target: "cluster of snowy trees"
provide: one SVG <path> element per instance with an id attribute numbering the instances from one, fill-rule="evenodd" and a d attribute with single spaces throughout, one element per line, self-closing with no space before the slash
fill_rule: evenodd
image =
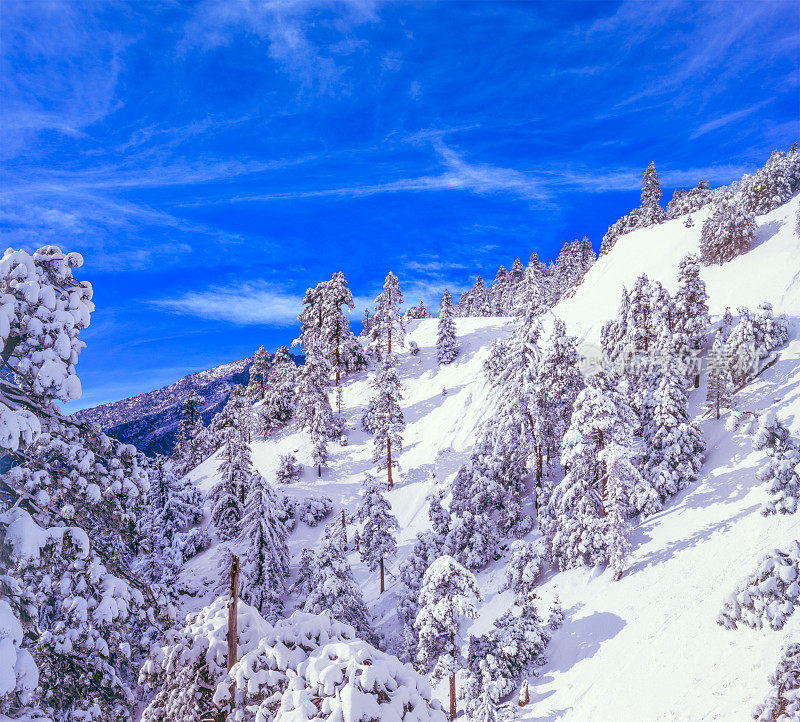
<path id="1" fill-rule="evenodd" d="M 523 315 L 533 307 L 540 311 L 553 306 L 577 285 L 596 260 L 596 255 L 588 238 L 565 243 L 556 259 L 549 264 L 541 263 L 536 252 L 532 252 L 528 265 L 524 266 L 519 258 L 515 259 L 510 271 L 501 265 L 492 284 L 487 287 L 479 275 L 473 286 L 462 294 L 454 311 L 456 316 L 470 317 L 491 316 L 514 316 Z"/>

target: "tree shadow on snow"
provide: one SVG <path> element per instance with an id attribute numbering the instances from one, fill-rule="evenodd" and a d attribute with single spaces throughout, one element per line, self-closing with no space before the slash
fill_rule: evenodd
<path id="1" fill-rule="evenodd" d="M 565 672 L 578 662 L 592 657 L 599 651 L 601 644 L 617 635 L 625 625 L 625 621 L 617 615 L 610 612 L 595 612 L 590 615 L 575 619 L 572 607 L 565 615 L 565 622 L 558 632 L 555 648 L 557 652 L 548 668 L 553 671 Z"/>

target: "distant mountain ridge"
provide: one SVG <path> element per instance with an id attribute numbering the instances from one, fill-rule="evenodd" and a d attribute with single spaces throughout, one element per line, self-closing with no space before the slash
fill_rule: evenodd
<path id="1" fill-rule="evenodd" d="M 123 442 L 132 444 L 148 455 L 171 453 L 183 402 L 194 392 L 203 397 L 202 416 L 205 425 L 224 407 L 234 386 L 246 386 L 249 381 L 249 371 L 254 357 L 249 357 L 190 374 L 173 383 L 159 389 L 76 412 L 73 416 L 83 422 L 97 423 L 108 435 Z M 292 355 L 296 363 L 302 362 L 302 357 Z"/>

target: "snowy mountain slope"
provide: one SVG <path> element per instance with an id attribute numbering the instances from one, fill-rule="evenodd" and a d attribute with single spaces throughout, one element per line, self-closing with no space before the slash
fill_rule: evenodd
<path id="1" fill-rule="evenodd" d="M 159 453 L 170 454 L 183 403 L 194 391 L 205 398 L 202 413 L 205 424 L 224 406 L 234 385 L 247 385 L 249 378 L 249 369 L 252 362 L 252 356 L 203 371 L 190 374 L 169 385 L 153 391 L 77 412 L 73 415 L 81 421 L 96 422 L 109 435 L 126 443 L 131 443 L 146 454 Z"/>
<path id="2" fill-rule="evenodd" d="M 794 616 L 782 631 L 725 630 L 714 622 L 726 596 L 753 567 L 761 554 L 800 536 L 800 518 L 760 516 L 759 509 L 767 494 L 754 475 L 764 455 L 752 452 L 749 438 L 725 432 L 722 421 L 704 418 L 702 384 L 690 401 L 707 441 L 708 454 L 699 480 L 634 529 L 629 571 L 615 583 L 608 572 L 584 569 L 545 573 L 540 590 L 544 614 L 557 589 L 565 609 L 565 624 L 553 634 L 548 663 L 531 686 L 531 702 L 520 718 L 531 720 L 745 720 L 764 695 L 783 640 L 800 632 L 800 617 Z M 428 526 L 426 495 L 437 485 L 445 485 L 468 455 L 481 424 L 492 410 L 490 387 L 481 368 L 493 340 L 511 333 L 512 320 L 493 318 L 457 318 L 461 354 L 451 366 L 438 367 L 435 354 L 436 319 L 412 322 L 408 337 L 421 347 L 417 357 L 401 351 L 398 372 L 404 386 L 403 408 L 407 424 L 398 483 L 388 495 L 400 524 L 398 556 L 389 571 L 409 552 L 416 533 Z M 766 299 L 791 316 L 790 341 L 775 364 L 736 396 L 739 409 L 773 408 L 797 436 L 800 431 L 800 241 L 796 225 L 799 197 L 758 220 L 758 246 L 723 266 L 702 269 L 715 321 L 726 306 L 755 305 Z M 553 309 L 582 340 L 596 345 L 601 325 L 615 314 L 622 289 L 644 272 L 675 291 L 678 262 L 686 253 L 697 251 L 703 214 L 696 212 L 694 228 L 684 228 L 682 218 L 626 235 L 591 269 L 573 295 Z M 270 441 L 253 443 L 253 462 L 271 482 L 279 455 L 294 450 L 305 469 L 300 480 L 279 490 L 294 496 L 326 495 L 335 501 L 331 521 L 356 505 L 363 474 L 373 469 L 370 438 L 360 429 L 360 416 L 371 395 L 370 373 L 358 373 L 345 380 L 344 399 L 348 446 L 331 446 L 332 458 L 320 479 L 310 464 L 308 437 L 290 425 Z M 188 563 L 180 582 L 195 595 L 185 600 L 185 612 L 211 600 L 223 573 L 218 568 L 220 548 L 213 548 Z M 392 577 L 386 593 L 378 599 L 376 575 L 368 572 L 353 552 L 349 560 L 382 633 L 390 632 L 395 624 Z M 497 592 L 504 574 L 501 560 L 478 576 L 484 599 L 473 631 L 484 631 L 510 603 L 510 594 Z M 289 540 L 295 564 L 302 548 L 313 545 L 323 529 L 300 524 Z M 210 458 L 190 474 L 204 491 L 215 485 L 217 458 Z"/>

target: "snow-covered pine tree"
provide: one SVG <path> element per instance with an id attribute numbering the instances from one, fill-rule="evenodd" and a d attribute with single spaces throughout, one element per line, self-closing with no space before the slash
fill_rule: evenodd
<path id="1" fill-rule="evenodd" d="M 298 463 L 295 455 L 292 452 L 279 456 L 279 463 L 276 472 L 276 480 L 280 483 L 289 483 L 298 478 L 302 473 L 302 466 Z"/>
<path id="2" fill-rule="evenodd" d="M 644 486 L 640 475 L 632 461 L 633 454 L 629 446 L 624 446 L 613 442 L 606 445 L 598 454 L 606 478 L 605 485 L 607 490 L 604 500 L 604 541 L 608 562 L 614 573 L 614 579 L 618 579 L 623 575 L 630 549 L 629 536 L 628 510 L 634 505 L 634 494 L 637 487 L 644 487 L 645 492 L 650 492 L 652 498 L 645 500 L 644 505 L 647 511 L 655 511 L 660 507 L 658 498 L 651 488 Z"/>
<path id="3" fill-rule="evenodd" d="M 251 402 L 263 400 L 265 396 L 268 376 L 270 368 L 270 357 L 263 344 L 254 354 L 252 363 L 249 370 L 249 382 L 247 388 L 247 396 Z"/>
<path id="4" fill-rule="evenodd" d="M 754 238 L 756 228 L 753 214 L 748 212 L 734 199 L 721 199 L 712 215 L 704 223 L 701 230 L 700 247 L 700 258 L 704 265 L 722 264 L 749 250 Z"/>
<path id="5" fill-rule="evenodd" d="M 371 345 L 378 357 L 382 358 L 384 354 L 392 354 L 404 345 L 405 331 L 405 325 L 400 310 L 403 300 L 402 292 L 397 277 L 390 271 L 386 276 L 382 293 L 375 300 L 375 312 L 371 324 Z"/>
<path id="6" fill-rule="evenodd" d="M 324 358 L 335 376 L 335 384 L 339 386 L 341 374 L 365 368 L 366 360 L 362 347 L 352 332 L 348 321 L 342 310 L 342 305 L 351 310 L 356 307 L 343 272 L 335 272 L 330 280 L 319 283 L 315 288 L 307 290 L 303 300 L 304 308 L 298 317 L 301 327 L 301 335 L 292 342 L 292 347 L 301 343 L 307 356 L 311 347 L 315 347 Z"/>
<path id="7" fill-rule="evenodd" d="M 491 315 L 489 292 L 488 291 L 481 276 L 478 276 L 473 286 L 462 294 L 459 300 L 458 306 L 454 308 L 454 315 L 461 317 L 478 317 Z"/>
<path id="8" fill-rule="evenodd" d="M 752 717 L 759 722 L 789 722 L 800 718 L 800 643 L 790 642 L 783 647 L 781 659 L 774 673 L 770 674 L 769 681 L 772 686 L 766 700 L 755 709 Z"/>
<path id="9" fill-rule="evenodd" d="M 678 275 L 679 287 L 674 297 L 674 333 L 682 336 L 683 342 L 698 356 L 710 320 L 707 302 L 708 296 L 704 282 L 700 277 L 700 264 L 697 256 L 687 255 L 680 262 Z M 699 364 L 695 377 L 695 388 L 699 387 Z"/>
<path id="10" fill-rule="evenodd" d="M 391 489 L 394 484 L 391 471 L 398 466 L 397 457 L 402 449 L 405 422 L 400 404 L 403 394 L 397 372 L 397 357 L 392 349 L 392 337 L 396 346 L 402 344 L 403 328 L 398 305 L 402 299 L 395 275 L 389 272 L 384 287 L 384 291 L 376 300 L 375 317 L 377 321 L 373 329 L 375 341 L 381 351 L 378 370 L 372 382 L 376 394 L 370 401 L 364 423 L 372 433 L 374 446 L 372 458 L 379 470 L 386 469 L 387 488 Z"/>
<path id="11" fill-rule="evenodd" d="M 356 518 L 363 522 L 363 526 L 359 539 L 359 549 L 361 558 L 370 570 L 380 569 L 380 593 L 384 593 L 385 585 L 385 561 L 396 554 L 397 545 L 394 533 L 399 527 L 397 520 L 391 512 L 391 505 L 383 494 L 379 484 L 373 477 L 366 475 L 362 500 L 356 512 Z"/>
<path id="12" fill-rule="evenodd" d="M 424 301 L 420 301 L 420 305 L 409 307 L 405 315 L 407 319 L 412 320 L 431 318 L 430 314 L 425 306 Z"/>
<path id="13" fill-rule="evenodd" d="M 182 405 L 181 416 L 175 438 L 173 454 L 177 473 L 184 475 L 193 469 L 203 461 L 205 442 L 205 429 L 202 422 L 201 409 L 206 400 L 197 393 L 193 391 Z"/>
<path id="14" fill-rule="evenodd" d="M 673 219 L 691 213 L 704 207 L 713 201 L 713 192 L 709 185 L 708 181 L 699 181 L 697 186 L 689 190 L 677 189 L 674 191 L 673 196 L 666 208 L 666 215 L 668 219 Z"/>
<path id="15" fill-rule="evenodd" d="M 444 554 L 434 561 L 425 573 L 419 595 L 419 611 L 414 625 L 419 637 L 417 656 L 417 662 L 422 672 L 431 672 L 434 679 L 450 678 L 450 717 L 454 720 L 456 716 L 456 673 L 464 668 L 465 660 L 461 650 L 463 639 L 461 627 L 463 621 L 477 618 L 473 598 L 481 599 L 475 576 L 450 556 Z"/>
<path id="16" fill-rule="evenodd" d="M 250 489 L 244 505 L 244 514 L 238 539 L 244 549 L 241 568 L 243 580 L 241 594 L 243 599 L 257 609 L 269 621 L 275 621 L 281 614 L 283 607 L 282 595 L 286 592 L 285 582 L 289 572 L 289 554 L 286 541 L 287 533 L 286 527 L 279 518 L 280 502 L 276 493 L 262 476 L 256 472 L 252 474 L 249 483 Z"/>
<path id="17" fill-rule="evenodd" d="M 511 298 L 511 291 L 510 274 L 503 264 L 501 265 L 488 292 L 490 311 L 492 316 L 502 316 L 506 315 L 506 309 Z"/>
<path id="18" fill-rule="evenodd" d="M 505 588 L 510 590 L 514 593 L 517 600 L 524 600 L 532 597 L 536 587 L 536 580 L 541 568 L 543 555 L 540 543 L 521 540 L 514 540 L 510 546 L 508 559 L 506 563 L 506 583 Z"/>
<path id="19" fill-rule="evenodd" d="M 341 538 L 341 523 L 335 522 L 326 527 L 319 549 L 315 555 L 313 580 L 310 591 L 304 603 L 304 611 L 320 614 L 327 609 L 334 618 L 355 628 L 360 637 L 373 644 L 377 643 L 378 639 L 373 627 L 359 587 L 354 578 L 346 558 Z"/>
<path id="20" fill-rule="evenodd" d="M 437 354 L 439 364 L 448 364 L 452 362 L 458 354 L 458 348 L 456 338 L 456 329 L 455 322 L 453 318 L 453 305 L 449 290 L 445 289 L 440 305 L 438 317 Z"/>
<path id="21" fill-rule="evenodd" d="M 661 366 L 659 375 L 648 406 L 648 418 L 642 434 L 646 446 L 641 471 L 650 481 L 662 502 L 682 489 L 697 478 L 703 459 L 705 444 L 700 430 L 692 423 L 688 408 L 688 399 L 683 380 L 673 363 L 667 358 Z"/>
<path id="22" fill-rule="evenodd" d="M 259 434 L 263 440 L 276 429 L 284 425 L 292 416 L 296 400 L 296 389 L 298 381 L 299 372 L 286 346 L 281 346 L 277 350 L 273 358 L 263 398 L 263 402 L 258 411 L 258 424 Z"/>
<path id="23" fill-rule="evenodd" d="M 549 543 L 553 559 L 563 569 L 579 565 L 590 565 L 609 561 L 611 550 L 608 543 L 618 541 L 614 529 L 619 519 L 609 520 L 613 505 L 621 503 L 618 498 L 611 498 L 617 487 L 634 486 L 624 490 L 629 499 L 637 499 L 638 503 L 629 505 L 640 511 L 659 501 L 655 492 L 635 471 L 623 452 L 631 449 L 635 415 L 630 405 L 618 388 L 616 378 L 607 371 L 602 370 L 588 378 L 586 387 L 576 399 L 570 425 L 564 437 L 561 460 L 566 472 L 561 482 L 556 485 L 541 523 Z M 614 477 L 609 466 L 614 463 Z"/>
<path id="24" fill-rule="evenodd" d="M 766 164 L 753 175 L 745 175 L 740 184 L 741 203 L 744 210 L 755 215 L 762 215 L 773 210 L 791 198 L 797 184 L 793 182 L 792 153 L 786 155 L 778 150 L 774 150 Z"/>
<path id="25" fill-rule="evenodd" d="M 730 630 L 736 629 L 738 623 L 755 629 L 761 629 L 766 622 L 773 631 L 782 629 L 800 601 L 800 541 L 794 540 L 787 550 L 776 550 L 762 556 L 754 573 L 742 580 L 732 594 L 728 596 L 723 609 L 717 619 L 718 624 Z"/>
<path id="26" fill-rule="evenodd" d="M 296 389 L 296 417 L 299 428 L 309 431 L 312 445 L 312 461 L 318 468 L 318 476 L 321 476 L 322 465 L 326 463 L 328 458 L 327 445 L 334 431 L 334 417 L 329 398 L 329 390 L 331 383 L 330 366 L 320 347 L 314 341 L 305 347 L 306 355 L 305 362 L 300 372 Z"/>
<path id="27" fill-rule="evenodd" d="M 560 628 L 563 624 L 564 615 L 560 599 L 558 594 L 556 592 L 553 603 L 550 608 L 550 612 L 548 620 L 548 628 L 554 631 Z"/>
<path id="28" fill-rule="evenodd" d="M 643 177 L 640 208 L 641 210 L 640 223 L 640 227 L 644 227 L 664 222 L 666 219 L 666 214 L 660 203 L 663 195 L 660 186 L 659 181 L 654 162 L 651 161 L 646 170 Z"/>
<path id="29" fill-rule="evenodd" d="M 12 654 L 17 658 L 13 673 L 2 680 L 20 700 L 0 709 L 27 718 L 27 708 L 41 708 L 44 718 L 83 720 L 130 719 L 135 698 L 131 688 L 130 662 L 148 642 L 146 608 L 155 601 L 148 587 L 133 570 L 134 554 L 141 540 L 138 517 L 149 485 L 142 458 L 133 447 L 108 438 L 96 426 L 80 423 L 62 414 L 60 403 L 79 398 L 82 391 L 75 367 L 85 343 L 79 338 L 94 309 L 91 284 L 75 279 L 72 270 L 82 265 L 82 256 L 47 245 L 32 253 L 8 248 L 0 260 L 0 319 L 0 352 L 5 369 L 0 385 L 0 444 L 5 454 L 5 472 L 0 475 L 0 562 L 2 625 L 9 633 L 3 640 L 3 672 Z"/>
<path id="30" fill-rule="evenodd" d="M 297 575 L 291 587 L 290 591 L 298 600 L 302 600 L 303 604 L 313 588 L 314 578 L 314 571 L 316 564 L 314 551 L 305 547 L 301 552 L 298 568 Z"/>
<path id="31" fill-rule="evenodd" d="M 244 503 L 247 496 L 252 475 L 252 466 L 250 448 L 238 426 L 229 425 L 222 428 L 223 440 L 218 469 L 221 479 L 211 493 L 210 498 L 212 505 L 211 519 L 222 539 L 232 539 L 239 531 L 243 513 Z"/>
<path id="32" fill-rule="evenodd" d="M 733 382 L 731 372 L 731 355 L 721 329 L 716 334 L 714 343 L 708 359 L 708 376 L 706 402 L 707 408 L 714 413 L 719 420 L 722 409 L 731 409 L 734 405 L 733 392 Z"/>
<path id="33" fill-rule="evenodd" d="M 579 358 L 576 338 L 567 334 L 565 325 L 562 320 L 556 317 L 549 337 L 545 343 L 535 373 L 533 393 L 535 404 L 531 414 L 536 418 L 541 437 L 541 450 L 551 463 L 557 458 L 564 434 L 569 425 L 575 400 L 585 384 L 583 376 L 578 368 Z M 537 476 L 541 478 L 542 469 L 537 466 Z"/>
<path id="34" fill-rule="evenodd" d="M 756 473 L 758 479 L 768 484 L 768 491 L 772 498 L 762 508 L 762 514 L 766 516 L 778 513 L 783 514 L 792 514 L 797 511 L 800 498 L 800 442 L 792 439 L 786 426 L 777 419 L 773 411 L 769 410 L 760 416 L 758 426 L 754 434 L 752 445 L 754 450 L 765 450 L 768 458 Z"/>

